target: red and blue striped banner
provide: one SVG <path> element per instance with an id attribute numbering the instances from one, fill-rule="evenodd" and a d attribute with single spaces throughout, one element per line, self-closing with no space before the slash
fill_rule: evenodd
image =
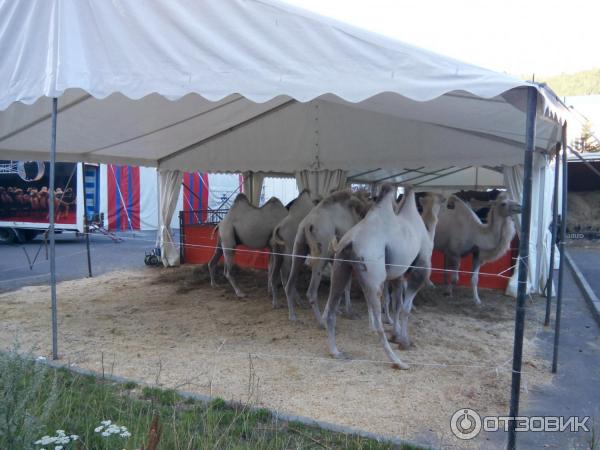
<path id="1" fill-rule="evenodd" d="M 140 230 L 140 168 L 135 166 L 122 166 L 108 164 L 107 169 L 108 225 L 108 230 Z"/>
<path id="2" fill-rule="evenodd" d="M 209 191 L 208 174 L 197 172 L 185 172 L 183 179 L 184 187 L 183 209 L 186 213 L 185 218 L 186 223 L 204 223 L 207 218 L 208 201 Z M 203 211 L 199 214 L 191 211 Z"/>

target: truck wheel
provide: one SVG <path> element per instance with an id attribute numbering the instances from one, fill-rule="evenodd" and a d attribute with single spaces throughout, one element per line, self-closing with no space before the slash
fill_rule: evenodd
<path id="1" fill-rule="evenodd" d="M 17 237 L 14 231 L 10 228 L 0 228 L 0 240 L 2 240 L 10 244 L 14 244 L 19 242 Z"/>
<path id="2" fill-rule="evenodd" d="M 22 242 L 28 242 L 34 239 L 40 234 L 40 231 L 36 230 L 27 229 L 25 230 L 19 230 L 21 236 Z"/>

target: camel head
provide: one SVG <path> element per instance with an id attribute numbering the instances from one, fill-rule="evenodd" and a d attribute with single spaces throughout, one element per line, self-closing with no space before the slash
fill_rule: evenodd
<path id="1" fill-rule="evenodd" d="M 389 183 L 385 183 L 381 185 L 379 192 L 375 201 L 376 205 L 384 202 L 391 202 L 395 209 L 396 206 L 396 187 Z"/>
<path id="2" fill-rule="evenodd" d="M 437 217 L 442 206 L 446 203 L 446 199 L 443 195 L 438 193 L 428 192 L 425 196 L 419 197 L 418 201 L 424 212 L 429 211 Z"/>
<path id="3" fill-rule="evenodd" d="M 504 217 L 508 217 L 514 214 L 520 214 L 522 209 L 521 204 L 511 199 L 506 192 L 502 192 L 496 199 L 493 204 L 493 208 L 500 216 Z"/>

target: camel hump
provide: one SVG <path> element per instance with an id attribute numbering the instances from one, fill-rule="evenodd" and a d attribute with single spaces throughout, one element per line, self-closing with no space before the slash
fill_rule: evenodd
<path id="1" fill-rule="evenodd" d="M 264 204 L 278 204 L 282 206 L 283 206 L 282 202 L 276 197 L 272 197 Z"/>
<path id="2" fill-rule="evenodd" d="M 239 193 L 235 198 L 233 204 L 235 204 L 239 202 L 242 202 L 249 203 L 249 201 L 247 197 L 244 193 Z"/>
<path id="3" fill-rule="evenodd" d="M 351 199 L 352 195 L 351 191 L 346 189 L 347 190 L 340 190 L 332 193 L 326 197 L 322 200 L 322 204 L 324 205 L 336 203 L 341 203 L 347 201 Z"/>

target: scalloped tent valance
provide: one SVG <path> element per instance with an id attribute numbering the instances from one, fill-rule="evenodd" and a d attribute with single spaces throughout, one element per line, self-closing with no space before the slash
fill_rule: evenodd
<path id="1" fill-rule="evenodd" d="M 518 164 L 523 160 L 525 88 L 539 89 L 537 149 L 550 150 L 560 136 L 558 123 L 569 114 L 549 89 L 464 63 L 312 14 L 272 0 L 210 0 L 192 1 L 156 0 L 141 7 L 136 0 L 56 0 L 0 3 L 0 153 L 4 159 L 45 159 L 50 135 L 50 97 L 60 97 L 57 159 L 128 163 L 160 167 L 228 171 L 258 170 L 288 172 L 304 169 L 357 169 L 452 165 Z"/>

